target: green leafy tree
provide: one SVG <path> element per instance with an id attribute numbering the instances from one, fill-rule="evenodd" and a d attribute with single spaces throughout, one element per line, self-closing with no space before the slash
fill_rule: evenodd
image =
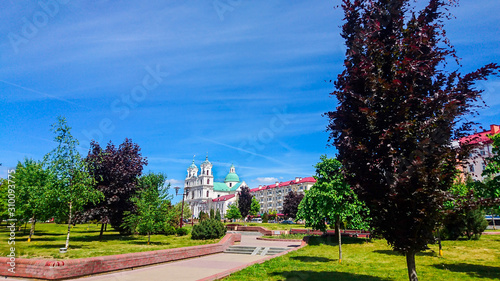
<path id="1" fill-rule="evenodd" d="M 225 218 L 233 220 L 238 219 L 239 219 L 242 217 L 239 209 L 237 205 L 238 204 L 234 204 L 234 203 L 230 205 L 226 213 Z"/>
<path id="2" fill-rule="evenodd" d="M 306 226 L 310 226 L 318 230 L 326 231 L 325 219 L 330 222 L 335 222 L 335 230 L 338 237 L 339 245 L 339 262 L 341 262 L 342 256 L 340 226 L 342 222 L 349 222 L 352 224 L 361 224 L 363 220 L 360 214 L 363 209 L 363 204 L 358 200 L 356 195 L 347 183 L 342 172 L 342 165 L 338 160 L 321 155 L 321 162 L 316 164 L 316 182 L 306 194 L 299 207 L 297 218 L 306 220 Z"/>
<path id="3" fill-rule="evenodd" d="M 444 205 L 448 211 L 444 220 L 444 224 L 443 235 L 445 239 L 455 240 L 465 235 L 469 240 L 473 238 L 479 238 L 484 230 L 486 229 L 488 223 L 485 218 L 483 211 L 481 210 L 482 206 L 485 202 L 480 196 L 479 198 L 477 190 L 483 189 L 483 184 L 479 182 L 475 182 L 469 177 L 464 181 L 456 181 L 449 190 L 452 196 L 451 200 L 447 201 Z"/>
<path id="4" fill-rule="evenodd" d="M 8 180 L 6 179 L 0 178 L 0 222 L 9 218 L 9 214 L 8 209 L 9 208 L 8 203 Z"/>
<path id="5" fill-rule="evenodd" d="M 16 183 L 16 198 L 19 203 L 17 208 L 21 220 L 27 221 L 31 220 L 31 227 L 28 239 L 28 243 L 31 241 L 35 230 L 35 225 L 38 220 L 44 221 L 50 217 L 49 199 L 48 194 L 50 191 L 54 182 L 54 178 L 50 171 L 43 168 L 43 164 L 30 159 L 25 159 L 23 163 L 19 162 L 16 168 L 16 175 L 15 179 Z"/>
<path id="6" fill-rule="evenodd" d="M 99 202 L 103 197 L 102 193 L 93 188 L 93 179 L 89 174 L 85 164 L 76 148 L 79 143 L 71 134 L 71 128 L 67 125 L 65 117 L 58 117 L 58 121 L 52 125 L 52 130 L 55 135 L 56 148 L 44 156 L 44 164 L 55 178 L 55 183 L 47 194 L 52 203 L 51 206 L 57 206 L 58 211 L 66 207 L 68 228 L 65 248 L 69 248 L 69 242 L 72 220 L 74 213 L 83 209 L 83 206 L 90 202 L 95 203 Z"/>
<path id="7" fill-rule="evenodd" d="M 135 212 L 125 211 L 124 227 L 129 227 L 142 234 L 146 234 L 148 237 L 148 246 L 150 243 L 150 234 L 163 232 L 167 228 L 172 229 L 173 225 L 169 224 L 165 226 L 165 221 L 173 221 L 174 225 L 179 221 L 175 220 L 169 220 L 167 219 L 170 208 L 170 201 L 172 196 L 168 194 L 168 189 L 170 185 L 165 186 L 166 175 L 159 173 L 152 173 L 150 172 L 140 178 L 138 182 L 139 190 L 138 196 L 131 198 L 131 200 L 135 205 L 136 209 Z"/>
<path id="8" fill-rule="evenodd" d="M 492 216 L 500 214 L 500 133 L 490 137 L 493 142 L 492 144 L 493 148 L 492 150 L 493 156 L 487 159 L 487 165 L 482 175 L 486 178 L 478 191 L 478 195 L 486 199 L 485 205 L 487 205 L 486 209 L 487 209 Z M 495 229 L 495 224 L 493 219 L 493 225 Z"/>
<path id="9" fill-rule="evenodd" d="M 418 280 L 415 263 L 415 254 L 427 248 L 428 243 L 436 242 L 433 233 L 443 216 L 443 203 L 447 197 L 447 192 L 455 177 L 455 165 L 468 155 L 469 145 L 454 147 L 452 141 L 469 134 L 472 124 L 466 120 L 467 115 L 475 110 L 482 91 L 474 86 L 475 82 L 486 79 L 489 75 L 498 74 L 499 64 L 489 64 L 471 73 L 463 75 L 456 69 L 451 72 L 446 69 L 447 58 L 456 59 L 455 51 L 449 44 L 444 32 L 443 21 L 448 14 L 447 8 L 458 1 L 428 0 L 426 6 L 419 12 L 414 0 L 343 0 L 342 5 L 345 14 L 342 34 L 347 48 L 343 71 L 335 81 L 336 90 L 332 94 L 338 98 L 338 104 L 333 112 L 328 112 L 330 136 L 338 150 L 338 157 L 347 173 L 347 180 L 361 199 L 368 205 L 374 229 L 384 237 L 393 248 L 406 256 L 409 280 Z"/>
<path id="10" fill-rule="evenodd" d="M 250 215 L 255 216 L 259 214 L 260 210 L 260 204 L 258 200 L 254 197 L 252 197 L 252 200 L 250 210 Z"/>
<path id="11" fill-rule="evenodd" d="M 245 219 L 248 215 L 251 209 L 251 207 L 253 195 L 251 195 L 249 187 L 245 186 L 244 186 L 238 194 L 238 207 L 242 217 L 243 218 Z"/>

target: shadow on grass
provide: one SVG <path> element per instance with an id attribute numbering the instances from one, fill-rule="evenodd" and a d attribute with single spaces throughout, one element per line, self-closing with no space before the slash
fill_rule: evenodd
<path id="1" fill-rule="evenodd" d="M 500 267 L 498 267 L 479 265 L 462 263 L 450 264 L 445 264 L 434 264 L 433 267 L 440 269 L 447 270 L 455 272 L 465 273 L 474 278 L 483 278 L 500 279 Z"/>
<path id="2" fill-rule="evenodd" d="M 300 256 L 296 256 L 294 257 L 290 257 L 290 259 L 295 260 L 297 260 L 303 262 L 327 262 L 334 261 L 333 259 L 322 257 L 318 257 Z"/>
<path id="3" fill-rule="evenodd" d="M 308 245 L 314 245 L 312 246 L 322 245 L 320 244 L 335 246 L 333 245 L 338 245 L 338 238 L 335 236 L 327 235 L 329 236 L 313 236 L 309 237 L 308 241 Z M 347 237 L 343 237 L 342 240 L 342 244 L 362 244 L 367 243 L 367 240 L 363 238 Z"/>
<path id="4" fill-rule="evenodd" d="M 272 273 L 269 275 L 278 276 L 283 276 L 284 280 L 291 281 L 306 281 L 315 280 L 322 281 L 326 280 L 345 281 L 349 281 L 353 280 L 358 281 L 374 281 L 391 280 L 373 276 L 356 274 L 340 272 L 326 271 L 319 272 L 309 271 L 285 271 L 281 272 Z"/>
<path id="5" fill-rule="evenodd" d="M 381 254 L 396 256 L 400 256 L 403 257 L 404 255 L 396 251 L 388 250 L 374 250 L 373 252 Z M 416 256 L 437 256 L 437 254 L 436 253 L 432 251 L 433 252 L 422 252 L 416 253 Z"/>

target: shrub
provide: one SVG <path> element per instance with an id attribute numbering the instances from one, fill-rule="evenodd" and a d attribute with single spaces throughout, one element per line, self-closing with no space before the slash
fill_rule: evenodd
<path id="1" fill-rule="evenodd" d="M 187 228 L 179 228 L 176 230 L 176 234 L 179 236 L 183 236 L 187 235 L 189 231 L 188 230 Z"/>
<path id="2" fill-rule="evenodd" d="M 443 234 L 443 238 L 449 240 L 456 240 L 460 237 L 465 236 L 469 239 L 476 238 L 476 239 L 480 237 L 482 232 L 486 229 L 488 223 L 485 218 L 484 214 L 485 213 L 478 209 L 466 211 L 464 210 L 453 212 L 447 215 L 444 225 Z"/>
<path id="3" fill-rule="evenodd" d="M 223 223 L 214 219 L 207 219 L 202 221 L 197 225 L 194 226 L 192 230 L 192 234 L 191 238 L 196 240 L 215 239 L 220 238 L 225 235 L 226 229 Z"/>
<path id="4" fill-rule="evenodd" d="M 176 230 L 175 227 L 169 224 L 165 224 L 164 229 L 163 231 L 165 235 L 172 235 L 176 234 Z"/>

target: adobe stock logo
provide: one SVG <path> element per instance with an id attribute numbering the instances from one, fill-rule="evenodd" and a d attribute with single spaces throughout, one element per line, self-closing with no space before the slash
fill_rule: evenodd
<path id="1" fill-rule="evenodd" d="M 40 9 L 37 9 L 32 15 L 31 19 L 24 17 L 20 20 L 24 23 L 18 33 L 13 32 L 9 32 L 7 36 L 8 36 L 10 43 L 16 54 L 19 52 L 19 47 L 23 44 L 29 43 L 29 40 L 35 37 L 39 32 L 43 28 L 48 25 L 51 18 L 53 18 L 59 14 L 61 5 L 65 5 L 71 1 L 69 0 L 48 0 L 44 1 L 42 0 L 37 2 Z"/>
<path id="2" fill-rule="evenodd" d="M 149 66 L 144 67 L 146 73 L 140 83 L 136 84 L 128 93 L 124 93 L 113 101 L 110 106 L 111 111 L 120 120 L 126 119 L 130 114 L 131 110 L 137 108 L 141 102 L 145 100 L 149 94 L 157 88 L 169 74 L 161 71 L 159 64 L 154 69 Z M 92 140 L 102 143 L 105 134 L 111 134 L 115 129 L 114 121 L 110 118 L 103 118 L 99 123 L 98 128 L 87 130 L 83 130 L 82 133 L 88 140 L 84 143 L 88 143 Z"/>

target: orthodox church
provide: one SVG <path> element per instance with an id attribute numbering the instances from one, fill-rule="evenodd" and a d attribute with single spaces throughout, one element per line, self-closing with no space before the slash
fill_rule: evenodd
<path id="1" fill-rule="evenodd" d="M 189 205 L 193 215 L 193 217 L 198 218 L 200 211 L 209 212 L 211 208 L 220 212 L 223 218 L 230 205 L 236 202 L 236 196 L 243 186 L 248 186 L 244 181 L 240 181 L 239 176 L 236 174 L 234 165 L 231 165 L 230 169 L 223 182 L 214 182 L 214 177 L 212 171 L 212 165 L 207 156 L 205 160 L 201 164 L 199 170 L 194 162 L 188 167 L 185 181 L 184 190 L 187 192 L 186 201 Z"/>

